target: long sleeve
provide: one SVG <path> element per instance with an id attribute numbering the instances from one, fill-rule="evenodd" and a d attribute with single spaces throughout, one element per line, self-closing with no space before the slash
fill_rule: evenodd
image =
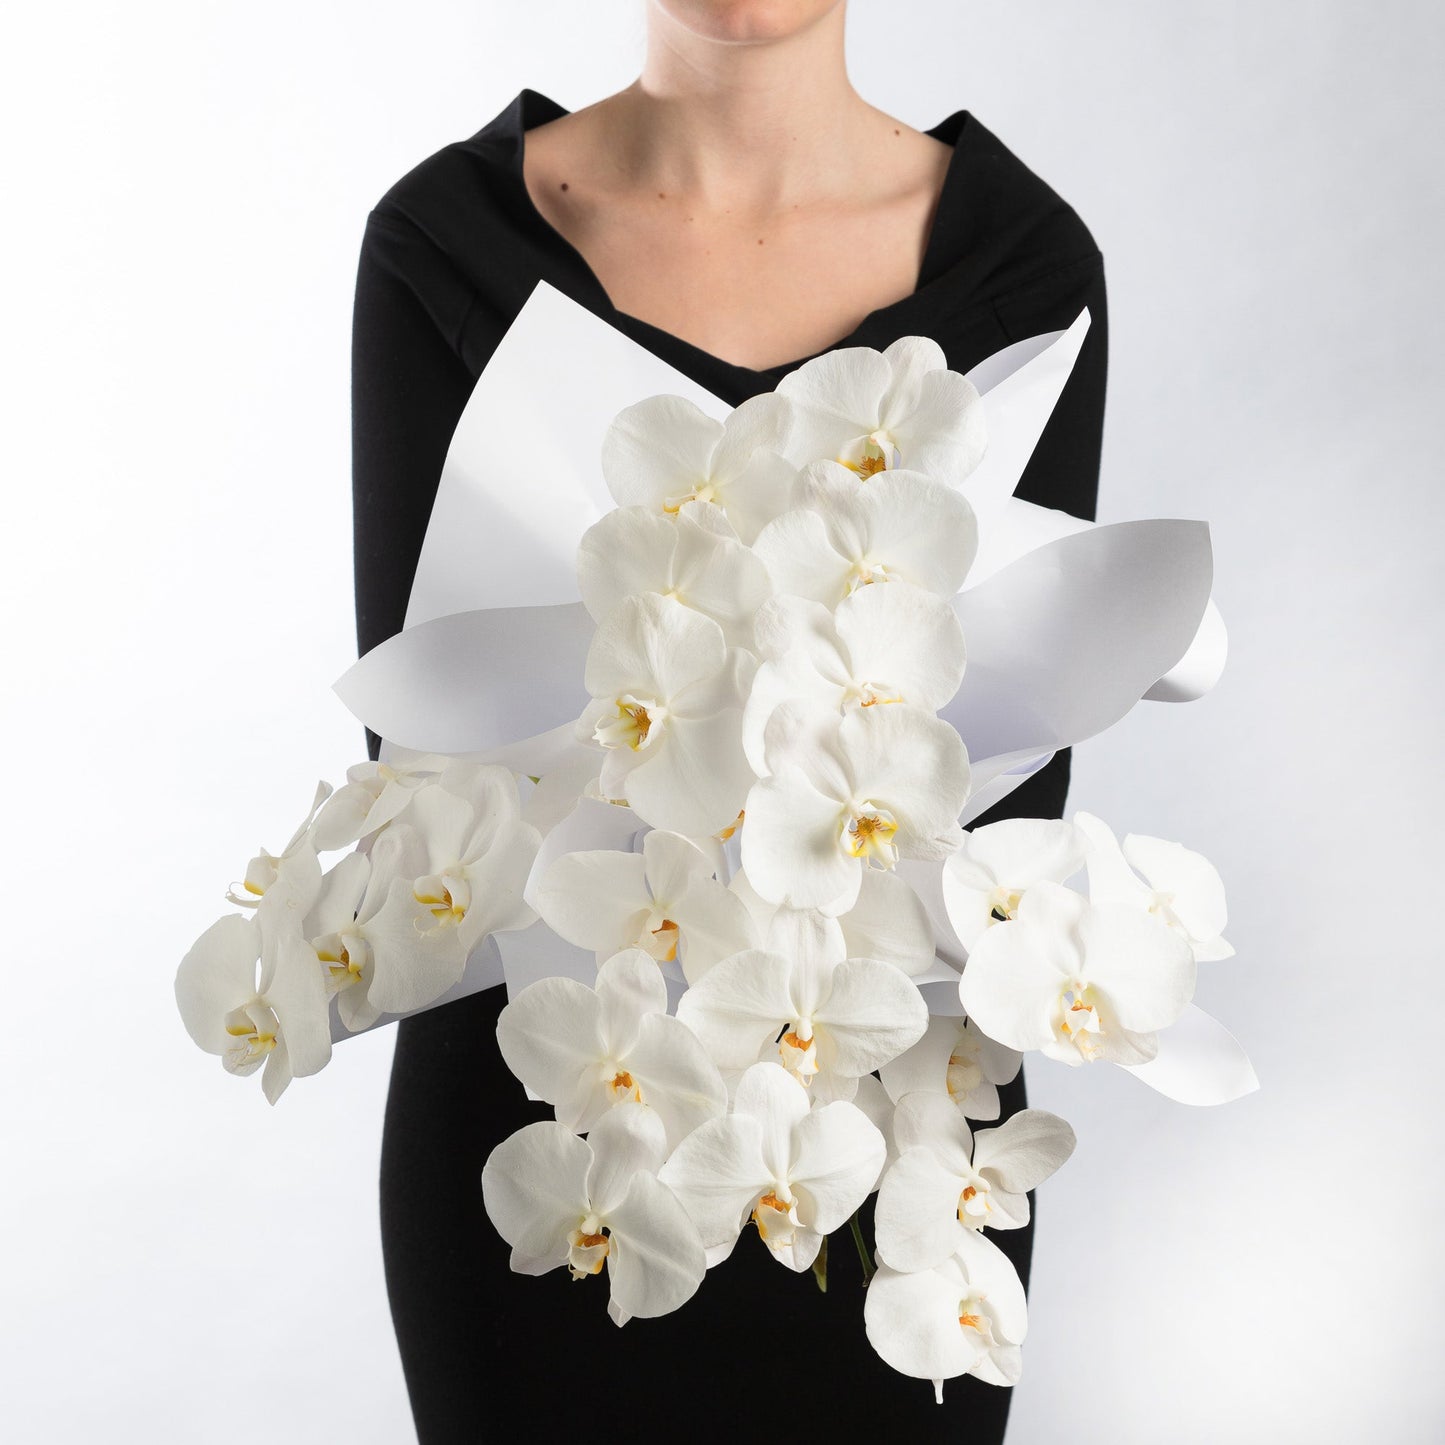
<path id="1" fill-rule="evenodd" d="M 994 311 L 1010 343 L 1069 324 L 1086 305 L 1090 312 L 1090 324 L 1072 373 L 1021 479 L 1017 495 L 1025 500 L 1093 521 L 1096 515 L 1104 420 L 1108 353 L 1107 298 L 1103 257 L 1097 253 L 1074 260 L 994 300 Z"/>
<path id="2" fill-rule="evenodd" d="M 354 567 L 358 650 L 362 654 L 402 629 L 412 582 L 450 439 L 475 382 L 456 346 L 472 299 L 446 259 L 405 217 L 374 210 L 368 217 L 360 254 L 353 311 L 351 400 Z M 368 755 L 376 758 L 380 739 L 367 730 Z"/>

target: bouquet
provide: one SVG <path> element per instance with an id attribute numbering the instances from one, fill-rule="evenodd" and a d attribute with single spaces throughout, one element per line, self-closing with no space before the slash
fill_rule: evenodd
<path id="1" fill-rule="evenodd" d="M 519 1086 L 556 1112 L 500 1143 L 481 1175 L 486 1209 L 520 1272 L 604 1280 L 616 1324 L 678 1310 L 734 1248 L 766 1248 L 783 1268 L 825 1276 L 826 1237 L 849 1229 L 865 1265 L 864 1329 L 889 1366 L 935 1385 L 965 1373 L 1005 1385 L 1020 1378 L 1024 1289 L 991 1233 L 1027 1224 L 1030 1193 L 1068 1159 L 1076 1138 L 1063 1118 L 1029 1108 L 1000 1123 L 999 1091 L 1033 1050 L 1070 1065 L 1115 1064 L 1185 1102 L 1221 1102 L 1255 1086 L 1240 1046 L 1192 1003 L 1198 965 L 1229 957 L 1223 884 L 1207 859 L 1172 841 L 1115 833 L 1096 816 L 972 824 L 1060 749 L 1104 729 L 1144 696 L 1179 700 L 1208 690 L 1223 661 L 1223 629 L 1211 605 L 1208 529 L 1178 521 L 1095 526 L 1011 497 L 1089 325 L 1018 344 L 962 376 L 924 336 L 826 353 L 722 416 L 674 388 L 612 407 L 617 391 L 664 366 L 541 284 L 486 370 L 452 444 L 404 631 L 360 659 L 336 689 L 386 741 L 381 761 L 355 765 L 335 792 L 324 783 L 281 853 L 260 852 L 227 896 L 237 908 L 198 938 L 177 971 L 176 1000 L 192 1039 L 238 1075 L 260 1072 L 267 1099 L 324 1066 L 337 1039 L 494 983 L 509 987 L 496 1041 Z M 571 402 L 555 371 L 561 356 L 581 359 Z M 864 1239 L 858 1209 L 876 1191 L 875 1240 Z"/>

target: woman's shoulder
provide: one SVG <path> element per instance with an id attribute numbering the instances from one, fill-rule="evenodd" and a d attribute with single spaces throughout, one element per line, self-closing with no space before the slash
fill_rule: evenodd
<path id="1" fill-rule="evenodd" d="M 966 147 L 964 181 L 957 189 L 957 254 L 973 272 L 981 289 L 995 298 L 1041 283 L 1054 275 L 1102 270 L 1103 256 L 1096 239 L 1075 207 L 971 112 L 964 112 L 964 123 L 955 143 Z"/>
<path id="2" fill-rule="evenodd" d="M 441 145 L 414 164 L 387 187 L 367 214 L 361 248 L 361 265 L 412 292 L 442 331 L 457 345 L 467 318 L 479 308 L 502 317 L 520 305 L 535 278 L 531 250 L 527 244 L 525 207 L 521 205 L 515 180 L 515 156 L 522 119 L 518 98 L 473 135 Z"/>
<path id="3" fill-rule="evenodd" d="M 369 212 L 368 221 L 382 227 L 423 234 L 447 251 L 463 249 L 466 242 L 506 216 L 509 208 L 507 159 L 494 121 L 472 136 L 446 143 L 415 163 L 384 190 Z"/>

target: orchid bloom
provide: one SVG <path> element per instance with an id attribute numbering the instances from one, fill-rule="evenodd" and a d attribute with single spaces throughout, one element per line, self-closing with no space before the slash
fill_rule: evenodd
<path id="1" fill-rule="evenodd" d="M 225 896 L 227 901 L 240 907 L 253 908 L 259 905 L 266 892 L 276 880 L 280 869 L 288 859 L 308 856 L 314 860 L 317 845 L 312 835 L 314 821 L 323 804 L 332 793 L 331 785 L 322 780 L 318 785 L 309 811 L 280 854 L 273 855 L 263 847 L 248 864 L 244 878 L 239 885 L 233 884 Z"/>
<path id="2" fill-rule="evenodd" d="M 417 898 L 411 877 L 392 875 L 363 853 L 353 851 L 337 863 L 327 875 L 304 930 L 329 992 L 336 995 L 339 1018 L 348 1030 L 359 1031 L 373 1026 L 384 1012 L 410 1012 L 439 998 L 461 976 L 466 960 L 456 928 L 433 928 L 433 907 Z M 376 856 L 385 860 L 388 850 L 374 849 Z"/>
<path id="3" fill-rule="evenodd" d="M 1024 1290 L 1012 1263 L 1000 1249 L 977 1230 L 960 1233 L 957 1252 L 936 1267 L 907 1274 L 884 1264 L 869 1284 L 864 1306 L 865 1328 L 872 1347 L 890 1367 L 912 1377 L 933 1381 L 937 1403 L 942 1403 L 944 1381 L 968 1373 L 997 1386 L 1016 1384 L 1022 1373 L 1021 1345 L 1027 1330 L 1027 1308 Z"/>
<path id="4" fill-rule="evenodd" d="M 1218 872 L 1207 859 L 1177 843 L 1143 835 L 1127 834 L 1121 848 L 1109 826 L 1092 814 L 1076 812 L 1074 822 L 1087 845 L 1089 896 L 1094 901 L 1116 901 L 1143 909 L 1187 939 L 1197 962 L 1215 961 L 1232 957 L 1235 949 L 1221 936 L 1227 920 L 1224 886 Z"/>
<path id="5" fill-rule="evenodd" d="M 262 1088 L 267 1100 L 274 1105 L 293 1077 L 316 1073 L 330 1060 L 331 1044 L 325 984 L 314 955 L 296 930 L 273 926 L 267 918 L 230 915 L 220 919 L 204 932 L 180 962 L 175 981 L 175 996 L 184 1025 L 193 1041 L 204 1051 L 220 1056 L 227 1072 L 245 1076 L 263 1067 Z"/>
<path id="6" fill-rule="evenodd" d="M 600 623 L 627 598 L 650 592 L 663 594 L 717 621 L 730 644 L 748 646 L 753 638 L 753 617 L 771 594 L 770 578 L 761 560 L 741 542 L 720 508 L 708 502 L 687 502 L 674 519 L 643 507 L 620 508 L 607 513 L 585 533 L 579 546 L 577 569 L 581 598 L 594 620 Z"/>
<path id="7" fill-rule="evenodd" d="M 660 594 L 649 593 L 623 600 L 597 629 L 586 659 L 586 686 L 593 700 L 578 722 L 578 737 L 592 740 L 606 750 L 599 783 L 604 797 L 625 800 L 646 823 L 695 838 L 715 834 L 735 821 L 753 777 L 740 743 L 739 720 L 751 673 L 751 655 L 728 647 L 722 629 L 710 618 Z"/>
<path id="8" fill-rule="evenodd" d="M 840 348 L 808 361 L 785 376 L 775 389 L 796 409 L 787 453 L 798 463 L 832 457 L 864 479 L 898 466 L 935 474 L 956 486 L 975 468 L 985 451 L 987 436 L 983 405 L 976 387 L 960 373 L 948 370 L 946 354 L 936 342 L 924 336 L 906 336 L 895 341 L 881 352 L 867 347 Z"/>
<path id="9" fill-rule="evenodd" d="M 957 1250 L 962 1231 L 1021 1228 L 1029 1222 L 1028 1191 L 1037 1187 L 1066 1161 L 1075 1147 L 1074 1132 L 1064 1120 L 1042 1110 L 1022 1109 L 998 1127 L 972 1133 L 960 1112 L 941 1094 L 907 1094 L 896 1107 L 892 1128 L 898 1159 L 881 1181 L 875 1216 L 878 1258 L 898 1270 L 913 1271 L 936 1267 Z"/>
<path id="10" fill-rule="evenodd" d="M 374 833 L 403 813 L 416 789 L 443 771 L 449 760 L 439 755 L 431 755 L 402 768 L 382 762 L 363 762 L 347 769 L 348 782 L 331 795 L 317 814 L 313 827 L 313 835 L 317 848 L 324 852 L 345 848 Z"/>
<path id="11" fill-rule="evenodd" d="M 799 1273 L 812 1265 L 825 1236 L 841 1226 L 864 1201 L 876 1181 L 886 1153 L 885 1140 L 865 1114 L 851 1103 L 838 1100 L 812 1109 L 809 1093 L 779 1064 L 760 1063 L 748 1068 L 739 1081 L 730 1115 L 706 1122 L 684 1139 L 660 1171 L 660 1178 L 673 1189 L 696 1225 L 713 1263 L 727 1255 L 750 1219 L 776 1259 Z"/>
<path id="12" fill-rule="evenodd" d="M 599 969 L 595 989 L 567 977 L 545 977 L 526 987 L 502 1010 L 497 1023 L 497 1041 L 508 1067 L 534 1095 L 555 1106 L 558 1122 L 576 1132 L 586 1132 L 611 1108 L 624 1102 L 641 1103 L 657 1112 L 672 1147 L 700 1123 L 726 1112 L 727 1094 L 721 1077 L 702 1045 L 685 1024 L 669 1015 L 666 983 L 650 956 L 633 948 L 608 959 Z"/>
<path id="13" fill-rule="evenodd" d="M 956 821 L 969 792 L 969 770 L 965 745 L 951 725 L 913 707 L 855 709 L 839 719 L 812 715 L 794 703 L 775 711 L 766 737 L 770 775 L 755 782 L 747 797 L 741 844 L 742 864 L 754 889 L 767 901 L 844 913 L 856 903 L 864 867 L 891 869 L 900 858 L 940 859 L 956 848 L 963 834 Z"/>
<path id="14" fill-rule="evenodd" d="M 909 1093 L 928 1092 L 945 1096 L 963 1116 L 982 1121 L 997 1119 L 1001 1108 L 998 1086 L 1013 1081 L 1020 1068 L 1023 1055 L 987 1037 L 971 1018 L 931 1015 L 924 1036 L 908 1050 L 880 1068 L 879 1077 L 890 1098 L 896 1103 Z"/>
<path id="15" fill-rule="evenodd" d="M 585 1141 L 559 1123 L 544 1121 L 525 1126 L 491 1151 L 481 1175 L 484 1206 L 494 1226 L 512 1248 L 511 1268 L 535 1276 L 566 1265 L 575 1281 L 607 1272 L 611 1290 L 609 1313 L 619 1326 L 632 1317 L 651 1318 L 676 1310 L 694 1294 L 705 1273 L 705 1256 L 697 1231 L 678 1199 L 656 1176 L 666 1154 L 665 1129 L 657 1113 L 638 1104 L 624 1104 L 602 1115 Z"/>
<path id="16" fill-rule="evenodd" d="M 857 589 L 872 584 L 902 580 L 948 599 L 960 589 L 977 550 L 977 521 L 966 497 L 931 476 L 915 471 L 891 471 L 862 486 L 847 468 L 833 461 L 813 463 L 800 474 L 793 508 L 765 526 L 753 546 L 767 567 L 775 592 L 813 600 L 832 608 Z"/>
<path id="17" fill-rule="evenodd" d="M 537 829 L 522 821 L 517 786 L 511 773 L 499 765 L 454 762 L 432 783 L 415 790 L 406 817 L 389 825 L 370 845 L 373 868 L 388 876 L 409 879 L 413 896 L 427 916 L 427 930 L 455 931 L 461 964 L 488 933 L 524 928 L 537 917 L 521 894 L 541 841 Z M 432 1000 L 409 987 L 403 968 L 376 974 L 369 995 L 385 1012 L 406 1012 Z"/>
<path id="18" fill-rule="evenodd" d="M 949 921 L 964 947 L 969 949 L 991 924 L 1014 918 L 1026 889 L 1041 880 L 1062 884 L 1084 865 L 1084 842 L 1072 823 L 1053 819 L 1011 818 L 965 832 L 963 846 L 945 862 L 942 875 L 942 892 Z"/>
<path id="19" fill-rule="evenodd" d="M 916 1042 L 927 1025 L 927 1009 L 915 985 L 894 965 L 869 958 L 845 958 L 842 931 L 835 921 L 814 913 L 780 910 L 762 949 L 748 949 L 720 962 L 682 995 L 677 1012 L 723 1070 L 738 1070 L 766 1058 L 779 1063 L 801 1084 L 828 1098 L 852 1098 L 859 1079 Z"/>
<path id="20" fill-rule="evenodd" d="M 678 517 L 690 500 L 720 505 L 742 541 L 751 544 L 761 525 L 786 508 L 796 468 L 780 454 L 791 424 L 791 407 L 774 393 L 762 393 L 741 403 L 721 423 L 709 417 L 690 401 L 675 395 L 653 396 L 618 413 L 604 438 L 601 463 L 607 486 L 620 507 L 641 505 L 663 516 Z"/>
<path id="21" fill-rule="evenodd" d="M 986 930 L 975 944 L 960 980 L 959 996 L 965 1010 L 989 1036 L 1020 1052 L 1035 1049 L 1070 1065 L 1099 1060 L 1129 1065 L 1147 1062 L 1157 1053 L 1156 1031 L 1176 1022 L 1190 1001 L 1195 988 L 1195 962 L 1184 937 L 1142 911 L 1119 903 L 1092 903 L 1070 889 L 1045 880 L 1028 888 L 1014 920 Z"/>
<path id="22" fill-rule="evenodd" d="M 935 713 L 955 695 L 963 677 L 965 655 L 964 636 L 957 615 L 944 599 L 902 581 L 885 587 L 863 587 L 850 594 L 831 612 L 821 603 L 794 597 L 773 598 L 758 613 L 755 625 L 759 650 L 764 660 L 755 677 L 744 718 L 744 742 L 755 773 L 766 775 L 764 740 L 766 724 L 778 705 L 801 697 L 833 710 L 907 704 Z"/>
<path id="23" fill-rule="evenodd" d="M 599 962 L 624 949 L 640 948 L 659 964 L 678 960 L 689 983 L 698 981 L 720 958 L 756 943 L 760 934 L 743 899 L 714 877 L 712 864 L 695 844 L 678 834 L 654 830 L 645 835 L 641 854 L 610 850 L 579 851 L 562 855 L 548 869 L 533 896 L 545 923 L 568 942 L 597 951 Z"/>

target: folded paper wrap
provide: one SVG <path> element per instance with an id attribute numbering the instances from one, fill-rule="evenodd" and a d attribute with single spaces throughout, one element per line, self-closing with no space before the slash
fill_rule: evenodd
<path id="1" fill-rule="evenodd" d="M 643 396 L 679 395 L 720 419 L 730 408 L 667 363 L 543 281 L 538 283 L 479 378 L 450 443 L 416 573 L 404 630 L 358 660 L 334 685 L 347 708 L 382 738 L 384 762 L 432 752 L 501 764 L 534 778 L 574 762 L 582 750 L 573 725 L 588 701 L 582 675 L 595 624 L 580 600 L 575 561 L 583 534 L 614 506 L 598 463 L 613 417 Z M 1020 500 L 1013 495 L 1079 354 L 1091 318 L 1085 309 L 1068 329 L 1023 340 L 984 360 L 968 374 L 987 408 L 988 449 L 961 486 L 978 519 L 979 552 L 954 603 L 967 644 L 963 686 L 941 713 L 967 744 L 973 782 L 964 825 L 998 802 L 1057 753 L 1108 728 L 1143 698 L 1182 702 L 1211 688 L 1224 663 L 1225 629 L 1210 599 L 1212 564 L 1208 527 L 1194 520 L 1151 520 L 1099 525 Z M 541 976 L 566 974 L 591 983 L 596 960 L 540 923 L 486 940 L 441 1003 L 505 981 L 513 995 Z M 1163 1092 L 1202 1103 L 1246 1088 L 1237 1044 L 1202 1014 L 1180 1047 L 1192 1057 L 1165 1055 L 1139 1072 Z M 528 890 L 562 852 L 640 847 L 641 829 L 631 811 L 584 799 L 546 835 Z M 961 950 L 953 947 L 928 868 L 903 868 L 939 926 L 939 962 L 919 983 L 934 1012 L 955 1014 Z M 676 964 L 663 967 L 674 996 L 685 986 Z"/>

